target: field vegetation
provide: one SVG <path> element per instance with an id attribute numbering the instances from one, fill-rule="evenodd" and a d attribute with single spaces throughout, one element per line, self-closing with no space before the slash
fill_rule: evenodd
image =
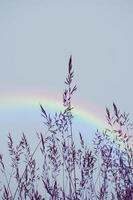
<path id="1" fill-rule="evenodd" d="M 10 166 L 6 166 L 6 159 L 8 155 L 4 155 L 1 151 L 0 158 L 0 199 L 7 200 L 87 200 L 133 200 L 133 160 L 132 137 L 132 124 L 129 118 L 129 114 L 123 113 L 117 107 L 114 102 L 112 112 L 106 107 L 106 116 L 109 128 L 102 131 L 96 130 L 93 140 L 93 146 L 90 147 L 87 143 L 88 138 L 83 138 L 83 134 L 79 132 L 79 146 L 74 138 L 73 119 L 73 111 L 72 98 L 77 89 L 76 85 L 73 85 L 73 81 L 74 73 L 72 63 L 72 57 L 70 57 L 68 65 L 68 72 L 65 81 L 65 89 L 63 95 L 63 100 L 64 110 L 51 116 L 51 114 L 47 113 L 42 104 L 40 107 L 46 131 L 45 133 L 39 133 L 35 136 L 36 146 L 33 150 L 32 145 L 24 133 L 17 144 L 14 143 L 14 140 L 11 134 L 8 135 L 8 143 L 7 145 L 10 158 Z M 109 135 L 115 135 L 112 137 Z"/>

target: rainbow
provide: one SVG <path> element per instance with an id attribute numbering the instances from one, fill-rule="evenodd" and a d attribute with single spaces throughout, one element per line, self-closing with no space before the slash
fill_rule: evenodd
<path id="1" fill-rule="evenodd" d="M 31 95 L 33 96 L 27 95 L 23 95 L 19 94 L 21 95 L 10 96 L 12 95 L 7 95 L 0 97 L 0 110 L 6 110 L 4 109 L 12 110 L 10 109 L 16 110 L 21 108 L 22 109 L 32 108 L 33 109 L 38 109 L 40 104 L 45 108 L 49 110 L 58 111 L 56 112 L 63 111 L 64 109 L 64 107 L 61 101 L 58 100 L 57 97 L 55 97 L 48 95 L 44 96 L 38 95 Z M 107 125 L 105 122 L 104 116 L 102 112 L 97 109 L 96 110 L 92 104 L 90 104 L 88 108 L 88 106 L 81 107 L 83 106 L 78 106 L 82 103 L 77 103 L 76 101 L 76 105 L 74 102 L 74 108 L 72 111 L 73 115 L 79 119 L 80 120 L 93 125 L 98 128 L 99 128 L 103 129 L 107 127 Z"/>
<path id="2" fill-rule="evenodd" d="M 39 109 L 39 105 L 41 104 L 46 110 L 51 110 L 55 112 L 63 111 L 64 109 L 62 102 L 58 100 L 58 98 L 54 96 L 54 97 L 49 95 L 43 96 L 39 94 L 35 95 L 26 95 L 18 94 L 14 96 L 13 96 L 9 94 L 0 97 L 0 111 L 1 109 L 4 113 L 4 110 L 12 111 L 11 110 L 27 109 L 29 108 L 34 110 L 35 109 Z M 74 109 L 72 110 L 72 114 L 82 122 L 84 122 L 88 124 L 92 124 L 97 129 L 102 130 L 104 130 L 109 127 L 108 126 L 106 122 L 105 116 L 104 116 L 103 112 L 99 111 L 94 105 L 87 106 L 86 107 L 84 103 L 74 103 Z M 112 139 L 116 138 L 116 134 L 117 133 L 113 132 L 109 135 Z M 82 104 L 83 106 L 78 106 Z"/>

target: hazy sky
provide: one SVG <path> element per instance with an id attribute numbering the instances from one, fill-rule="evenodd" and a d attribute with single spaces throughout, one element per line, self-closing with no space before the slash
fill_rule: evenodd
<path id="1" fill-rule="evenodd" d="M 133 25 L 133 0 L 75 0 L 23 0 L 0 0 L 0 95 L 2 98 L 6 94 L 11 94 L 15 96 L 17 94 L 23 94 L 26 99 L 26 94 L 39 92 L 45 94 L 46 90 L 51 94 L 61 95 L 64 87 L 64 79 L 66 75 L 69 56 L 73 54 L 73 62 L 75 73 L 75 81 L 78 87 L 77 93 L 75 97 L 78 101 L 82 100 L 89 104 L 91 102 L 99 108 L 104 110 L 106 106 L 111 106 L 113 101 L 124 111 L 133 113 L 133 108 L 132 104 L 133 98 L 132 90 L 133 80 Z M 30 131 L 37 130 L 37 127 L 42 123 L 41 116 L 36 123 L 36 117 L 29 111 L 29 118 L 26 110 L 21 110 L 18 117 L 9 110 L 0 113 L 1 126 L 0 131 L 16 131 L 20 132 L 25 130 Z M 38 107 L 38 113 L 35 115 L 40 116 L 40 111 Z"/>

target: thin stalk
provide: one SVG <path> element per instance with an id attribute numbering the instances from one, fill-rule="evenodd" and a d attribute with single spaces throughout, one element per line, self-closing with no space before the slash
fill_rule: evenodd
<path id="1" fill-rule="evenodd" d="M 31 161 L 29 161 L 26 166 L 23 173 L 22 174 L 22 175 L 19 181 L 18 185 L 16 189 L 12 200 L 15 200 L 16 195 L 20 186 L 22 180 L 24 176 L 28 166 L 29 166 L 30 162 Z M 38 143 L 33 152 L 31 155 L 31 158 L 33 158 L 33 157 L 41 143 L 42 140 L 40 139 L 39 143 Z M 46 135 L 49 131 L 49 129 L 45 132 L 45 137 Z"/>

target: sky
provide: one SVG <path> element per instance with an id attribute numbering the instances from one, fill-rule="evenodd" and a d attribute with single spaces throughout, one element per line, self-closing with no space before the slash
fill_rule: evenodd
<path id="1" fill-rule="evenodd" d="M 132 56 L 133 48 L 133 2 L 130 0 L 75 0 L 58 0 L 54 1 L 50 0 L 0 0 L 0 105 L 0 136 L 6 135 L 10 132 L 16 135 L 26 132 L 26 134 L 32 134 L 43 130 L 43 121 L 39 107 L 39 103 L 43 104 L 42 99 L 51 96 L 51 100 L 58 99 L 62 100 L 62 93 L 65 87 L 64 82 L 67 73 L 68 61 L 71 54 L 73 58 L 73 66 L 75 74 L 74 82 L 77 84 L 78 89 L 74 97 L 74 101 L 81 109 L 90 108 L 93 104 L 93 108 L 105 114 L 105 107 L 111 108 L 113 101 L 124 111 L 129 112 L 133 117 L 133 111 L 132 102 L 133 98 L 132 89 L 133 60 Z M 12 105 L 12 100 L 21 101 L 21 97 L 28 101 L 29 97 L 36 101 L 36 107 L 21 106 L 14 109 Z M 3 101 L 7 101 L 6 105 Z M 16 105 L 20 104 L 17 101 Z"/>

